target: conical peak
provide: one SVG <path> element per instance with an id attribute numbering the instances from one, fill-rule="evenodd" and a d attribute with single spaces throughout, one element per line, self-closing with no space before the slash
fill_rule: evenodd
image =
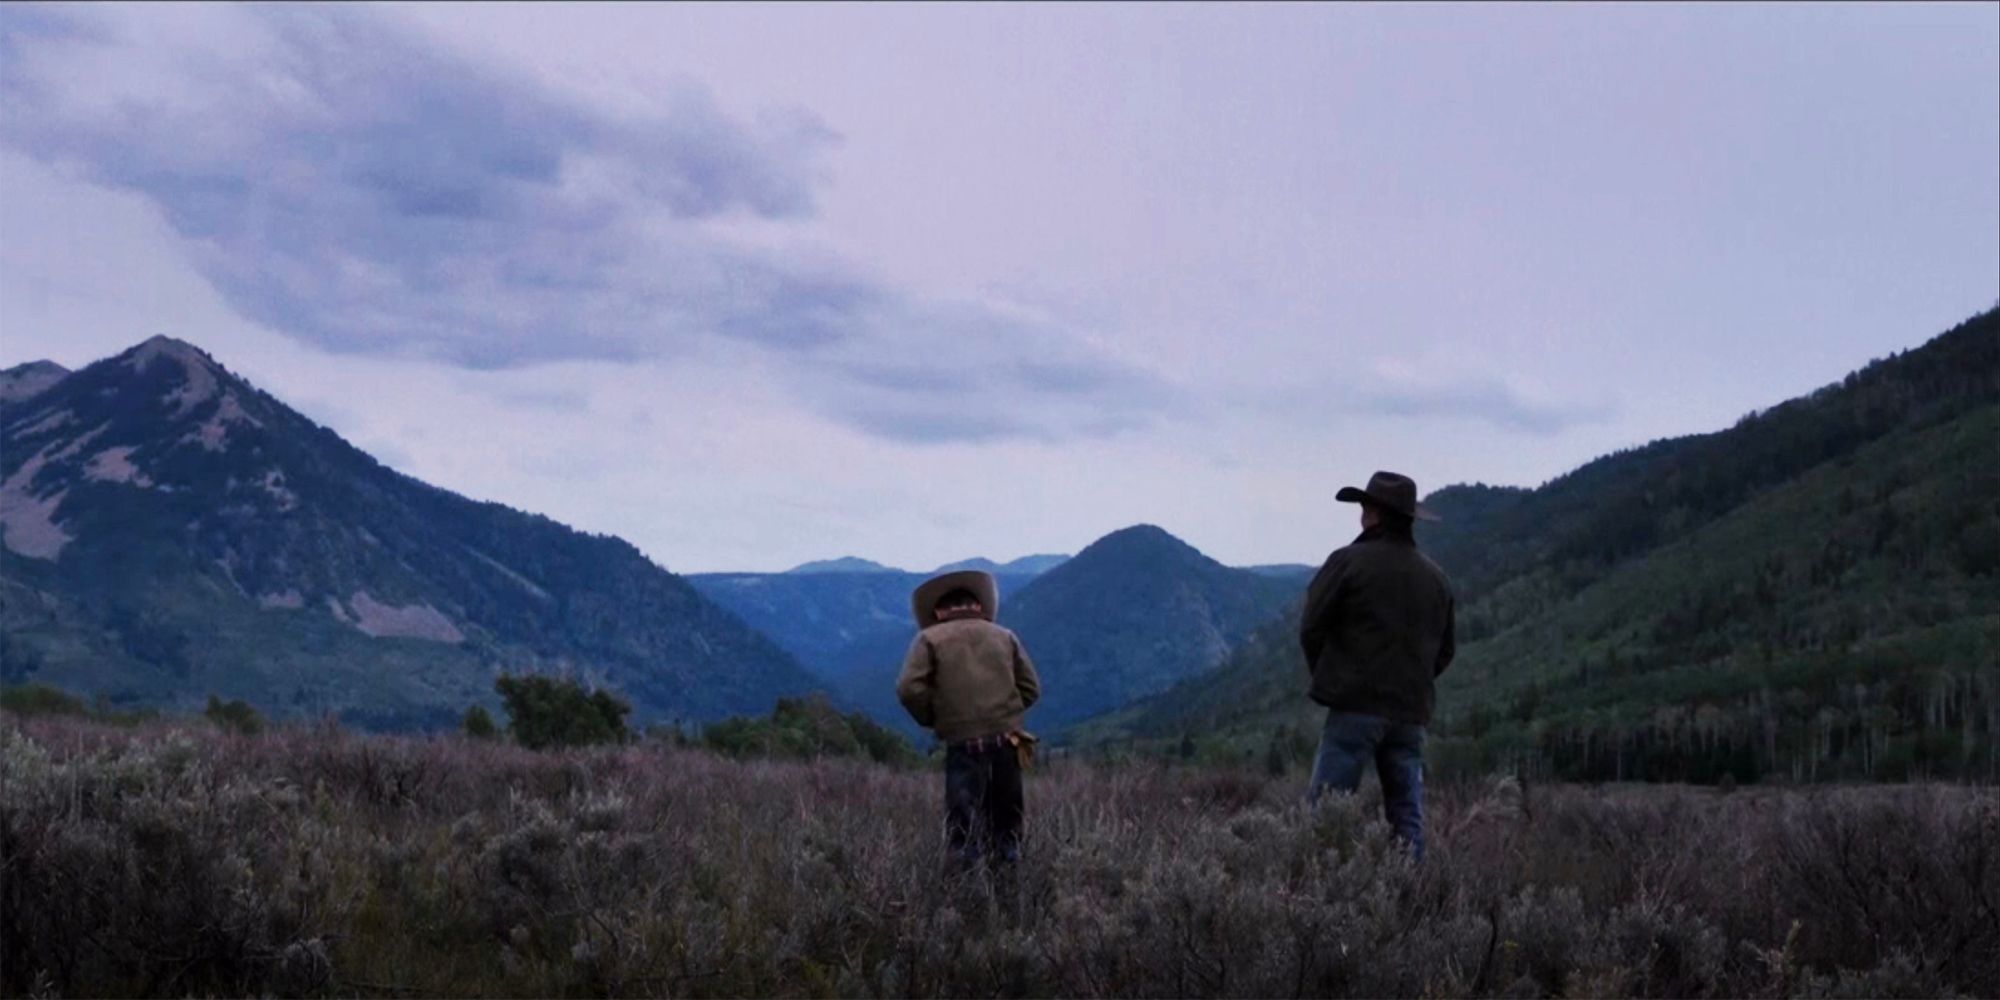
<path id="1" fill-rule="evenodd" d="M 1141 561 L 1151 563 L 1166 561 L 1179 564 L 1204 565 L 1213 562 L 1198 550 L 1160 527 L 1150 524 L 1139 524 L 1115 531 L 1097 540 L 1080 553 L 1074 561 L 1086 563 Z"/>
<path id="2" fill-rule="evenodd" d="M 214 369 L 216 365 L 212 357 L 192 343 L 162 334 L 153 336 L 125 352 L 122 358 L 132 367 L 143 368 L 158 357 L 168 357 L 190 367 L 197 366 Z"/>
<path id="3" fill-rule="evenodd" d="M 170 360 L 182 369 L 181 384 L 169 398 L 177 406 L 176 414 L 184 414 L 217 395 L 226 374 L 207 353 L 188 342 L 163 335 L 156 335 L 124 353 L 119 360 L 135 372 L 145 373 L 162 359 Z"/>

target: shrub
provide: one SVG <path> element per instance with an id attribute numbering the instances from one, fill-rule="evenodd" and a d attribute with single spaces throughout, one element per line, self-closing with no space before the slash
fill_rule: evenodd
<path id="1" fill-rule="evenodd" d="M 254 707 L 239 699 L 222 702 L 212 693 L 208 698 L 203 714 L 210 721 L 223 730 L 241 735 L 256 735 L 264 729 L 264 720 Z"/>
<path id="2" fill-rule="evenodd" d="M 91 712 L 83 701 L 75 696 L 49 685 L 40 683 L 31 683 L 0 689 L 0 709 L 26 716 L 66 715 L 71 716 L 84 716 Z"/>
<path id="3" fill-rule="evenodd" d="M 489 740 L 498 736 L 498 729 L 493 719 L 483 706 L 474 705 L 468 708 L 463 718 L 461 727 L 464 734 L 472 739 Z"/>
<path id="4" fill-rule="evenodd" d="M 630 704 L 604 690 L 588 691 L 576 681 L 542 675 L 520 675 L 499 677 L 494 685 L 505 703 L 514 740 L 531 749 L 574 747 L 624 742 L 629 736 L 624 720 L 631 710 Z"/>
<path id="5" fill-rule="evenodd" d="M 329 728 L 227 738 L 210 726 L 114 728 L 70 717 L 9 718 L 0 727 L 0 995 L 1291 996 L 1838 996 L 2000 994 L 2000 805 L 1988 789 L 1896 786 L 1804 793 L 1749 786 L 1729 796 L 1676 788 L 1522 787 L 1514 780 L 1430 789 L 1428 859 L 1415 865 L 1383 826 L 1376 797 L 1333 795 L 1306 809 L 1301 780 L 1140 762 L 1109 766 L 1055 757 L 1029 775 L 1026 858 L 1004 879 L 952 874 L 944 867 L 936 774 L 841 758 L 737 761 L 696 748 L 608 747 L 537 752 L 497 743 L 364 736 Z"/>
<path id="6" fill-rule="evenodd" d="M 806 759 L 818 757 L 861 757 L 881 763 L 910 764 L 916 760 L 915 751 L 903 737 L 857 712 L 841 714 L 821 695 L 797 699 L 779 698 L 767 719 L 732 717 L 704 727 L 701 742 L 710 749 L 738 758 L 754 756 Z"/>

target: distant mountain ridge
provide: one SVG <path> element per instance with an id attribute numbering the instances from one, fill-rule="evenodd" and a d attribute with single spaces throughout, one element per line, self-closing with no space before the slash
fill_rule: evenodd
<path id="1" fill-rule="evenodd" d="M 212 693 L 244 699 L 280 716 L 336 713 L 361 725 L 399 727 L 447 725 L 472 702 L 493 703 L 492 677 L 501 670 L 562 670 L 611 687 L 633 702 L 635 722 L 767 712 L 774 698 L 818 687 L 792 657 L 619 539 L 578 533 L 547 518 L 470 500 L 396 473 L 237 377 L 188 342 L 160 337 L 0 403 L 0 680 L 41 681 L 122 704 L 192 706 Z M 25 385 L 16 368 L 4 385 Z"/>
<path id="2" fill-rule="evenodd" d="M 1284 564 L 1265 564 L 1240 567 L 1248 571 L 1275 578 L 1298 580 L 1310 580 L 1319 567 L 1315 565 L 1286 563 Z"/>
<path id="3" fill-rule="evenodd" d="M 839 573 L 900 573 L 905 572 L 870 560 L 849 556 L 825 560 L 810 561 L 786 570 L 787 574 L 805 575 Z"/>
<path id="4" fill-rule="evenodd" d="M 16 403 L 27 399 L 59 382 L 69 374 L 69 370 L 52 362 L 44 360 L 25 363 L 0 372 L 0 403 Z"/>
<path id="5" fill-rule="evenodd" d="M 999 575 L 1032 578 L 1063 564 L 1072 557 L 1059 554 L 1037 554 L 1025 556 L 1003 563 L 997 563 L 990 559 L 978 557 L 942 565 L 933 570 L 932 574 L 966 570 L 979 570 Z"/>
<path id="6" fill-rule="evenodd" d="M 941 565 L 926 575 L 965 570 L 977 570 L 1004 576 L 1031 578 L 1059 565 L 1071 557 L 1058 554 L 1028 555 L 1002 564 L 983 557 L 975 557 Z M 783 572 L 790 574 L 912 573 L 905 570 L 860 557 L 844 556 L 832 559 L 808 561 Z M 714 574 L 719 575 L 748 576 L 761 574 Z"/>
<path id="7" fill-rule="evenodd" d="M 1029 556 L 999 565 L 979 558 L 940 567 L 935 572 L 980 568 L 995 573 L 1000 592 L 999 623 L 1019 631 L 1046 677 L 1047 701 L 1032 714 L 1033 725 L 1052 733 L 1072 722 L 1215 664 L 1259 622 L 1282 611 L 1286 600 L 1303 585 L 1293 567 L 1273 574 L 1223 566 L 1156 526 L 1140 525 L 1109 533 L 1075 556 Z M 908 601 L 916 586 L 933 574 L 863 571 L 798 574 L 693 574 L 688 580 L 706 595 L 767 634 L 815 672 L 841 699 L 910 734 L 917 732 L 893 697 L 894 678 L 915 632 Z"/>

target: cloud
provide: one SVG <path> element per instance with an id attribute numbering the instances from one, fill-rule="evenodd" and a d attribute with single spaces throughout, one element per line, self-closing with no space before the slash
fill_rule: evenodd
<path id="1" fill-rule="evenodd" d="M 1326 382 L 1309 385 L 1296 383 L 1235 390 L 1229 394 L 1233 404 L 1257 411 L 1299 415 L 1382 417 L 1417 420 L 1458 420 L 1484 424 L 1501 430 L 1546 436 L 1615 419 L 1618 406 L 1604 397 L 1600 387 L 1578 388 L 1565 397 L 1517 385 L 1495 367 L 1477 368 L 1469 358 L 1451 360 L 1435 356 L 1420 360 L 1384 358 L 1361 366 L 1359 370 L 1330 374 Z"/>
<path id="2" fill-rule="evenodd" d="M 1171 395 L 1157 379 L 1084 343 L 1078 332 L 966 303 L 940 304 L 894 289 L 813 245 L 810 226 L 838 134 L 808 111 L 788 108 L 745 119 L 725 112 L 701 86 L 676 86 L 645 117 L 622 116 L 560 96 L 522 76 L 466 58 L 376 12 L 343 8 L 8 8 L 0 12 L 0 142 L 105 186 L 138 193 L 157 207 L 201 273 L 239 313 L 272 329 L 334 351 L 421 358 L 467 368 L 496 369 L 563 360 L 715 359 L 747 346 L 821 412 L 872 434 L 914 442 L 1112 433 L 1167 413 Z M 978 416 L 914 431 L 914 419 L 950 409 Z"/>
<path id="3" fill-rule="evenodd" d="M 877 436 L 912 443 L 994 440 L 1016 438 L 1053 442 L 1076 436 L 1102 437 L 1140 428 L 1193 411 L 1190 394 L 1159 376 L 1112 358 L 1073 329 L 998 307 L 901 306 L 888 318 L 881 333 L 865 345 L 842 345 L 826 352 L 825 380 L 804 389 L 820 407 Z"/>
<path id="4" fill-rule="evenodd" d="M 1612 418 L 1612 407 L 1598 402 L 1554 402 L 1534 400 L 1495 377 L 1448 380 L 1434 384 L 1359 391 L 1353 405 L 1358 412 L 1400 417 L 1434 417 L 1470 419 L 1502 428 L 1546 435 Z"/>
<path id="5" fill-rule="evenodd" d="M 1378 358 L 1369 368 L 1369 377 L 1354 386 L 1346 404 L 1354 412 L 1409 418 L 1446 418 L 1472 420 L 1504 429 L 1546 435 L 1611 419 L 1616 407 L 1600 397 L 1595 387 L 1578 387 L 1561 396 L 1520 387 L 1494 372 L 1505 369 L 1460 352 L 1457 356 L 1428 355 L 1420 358 Z"/>

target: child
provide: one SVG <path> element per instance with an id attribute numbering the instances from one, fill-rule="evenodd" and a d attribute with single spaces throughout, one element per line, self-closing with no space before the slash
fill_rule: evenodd
<path id="1" fill-rule="evenodd" d="M 965 571 L 940 575 L 920 585 L 912 595 L 912 611 L 920 630 L 910 647 L 897 682 L 897 697 L 918 724 L 931 729 L 946 747 L 945 778 L 948 840 L 954 857 L 969 868 L 986 856 L 990 863 L 1006 866 L 1018 860 L 1023 819 L 1022 758 L 1034 738 L 1022 730 L 1024 712 L 1039 698 L 1040 685 L 1032 662 L 1014 633 L 993 623 L 998 601 L 996 580 L 985 572 Z"/>

